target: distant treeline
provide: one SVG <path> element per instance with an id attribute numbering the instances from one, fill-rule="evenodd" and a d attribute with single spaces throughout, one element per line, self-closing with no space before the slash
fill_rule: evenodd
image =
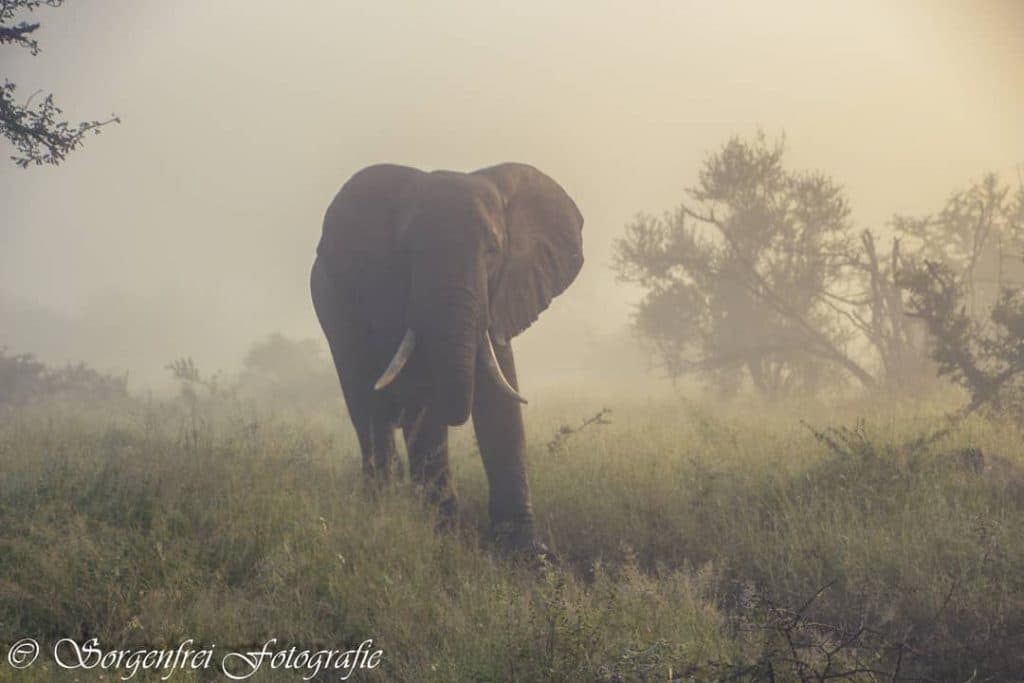
<path id="1" fill-rule="evenodd" d="M 251 346 L 244 358 L 242 370 L 235 374 L 218 373 L 210 375 L 202 374 L 190 357 L 169 362 L 166 369 L 179 386 L 182 395 L 198 400 L 211 397 L 256 400 L 263 403 L 299 409 L 321 406 L 340 399 L 336 376 L 322 344 L 313 339 L 293 340 L 275 332 Z M 114 374 L 102 372 L 82 362 L 56 367 L 45 364 L 31 354 L 13 354 L 0 346 L 0 405 L 20 405 L 59 397 L 87 401 L 105 401 L 137 398 L 128 391 L 128 374 Z"/>
<path id="2" fill-rule="evenodd" d="M 51 368 L 35 359 L 31 354 L 9 354 L 6 348 L 0 347 L 0 405 L 25 403 L 33 399 L 46 396 L 67 395 L 83 398 L 117 398 L 127 396 L 127 375 L 118 376 L 99 372 L 83 363 L 71 364 L 58 368 Z"/>

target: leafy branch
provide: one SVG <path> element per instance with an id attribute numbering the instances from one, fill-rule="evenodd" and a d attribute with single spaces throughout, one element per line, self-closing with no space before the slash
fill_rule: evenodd
<path id="1" fill-rule="evenodd" d="M 966 292 L 963 280 L 944 264 L 927 261 L 904 272 L 901 284 L 910 294 L 908 315 L 921 318 L 925 322 L 933 341 L 931 355 L 938 365 L 939 375 L 948 377 L 971 393 L 971 400 L 963 413 L 968 414 L 989 403 L 998 409 L 1004 403 L 1006 390 L 1024 373 L 1024 288 L 1003 288 L 990 312 L 988 324 L 981 324 L 973 318 L 964 302 Z"/>
<path id="2" fill-rule="evenodd" d="M 114 113 L 105 120 L 91 120 L 74 124 L 62 119 L 63 110 L 55 104 L 52 94 L 47 94 L 36 104 L 31 103 L 39 91 L 30 96 L 23 104 L 15 99 L 16 84 L 5 78 L 0 91 L 0 132 L 14 147 L 17 153 L 10 157 L 18 167 L 27 168 L 31 165 L 58 164 L 71 152 L 81 146 L 89 133 L 98 134 L 104 126 L 121 121 Z M 34 34 L 40 27 L 40 23 L 23 21 L 12 23 L 17 11 L 31 12 L 41 6 L 60 7 L 64 0 L 0 0 L 0 46 L 9 45 L 26 49 L 34 56 L 41 50 Z"/>

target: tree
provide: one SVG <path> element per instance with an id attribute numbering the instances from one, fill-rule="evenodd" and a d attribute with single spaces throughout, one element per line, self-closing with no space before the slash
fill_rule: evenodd
<path id="1" fill-rule="evenodd" d="M 653 341 L 672 378 L 696 370 L 728 392 L 736 389 L 746 377 L 767 396 L 800 389 L 813 391 L 840 368 L 868 387 L 876 380 L 844 350 L 852 335 L 825 294 L 842 290 L 845 271 L 851 266 L 854 241 L 849 220 L 850 210 L 841 189 L 823 174 L 793 172 L 783 168 L 784 141 L 769 143 L 762 132 L 751 142 L 734 137 L 703 163 L 697 186 L 686 191 L 690 201 L 660 218 L 641 214 L 626 226 L 625 236 L 615 244 L 614 267 L 622 280 L 639 284 L 646 292 L 636 311 L 635 324 L 641 335 Z"/>
<path id="2" fill-rule="evenodd" d="M 900 286 L 909 294 L 908 311 L 925 322 L 931 337 L 930 355 L 937 365 L 939 377 L 944 375 L 967 390 L 972 397 L 965 414 L 987 404 L 998 409 L 1021 400 L 1024 376 L 1024 181 L 1014 192 L 994 174 L 987 174 L 982 181 L 953 195 L 938 214 L 919 219 L 899 218 L 895 227 L 919 242 L 918 258 L 907 262 L 900 275 Z"/>
<path id="3" fill-rule="evenodd" d="M 243 360 L 243 371 L 240 377 L 239 388 L 242 394 L 293 406 L 304 406 L 313 407 L 333 404 L 339 396 L 337 377 L 332 363 L 322 344 L 314 339 L 293 340 L 279 333 L 273 333 L 267 338 L 251 345 Z"/>
<path id="4" fill-rule="evenodd" d="M 1014 192 L 994 173 L 989 173 L 979 182 L 966 189 L 954 193 L 938 213 L 921 217 L 897 216 L 894 221 L 895 230 L 921 259 L 943 264 L 958 281 L 969 314 L 983 321 L 1005 287 L 1024 285 L 1024 182 Z"/>
<path id="5" fill-rule="evenodd" d="M 971 400 L 964 412 L 969 413 L 984 405 L 990 405 L 998 409 L 1006 406 L 1009 399 L 1020 403 L 1024 365 L 1024 289 L 1018 287 L 1001 290 L 985 321 L 981 322 L 967 310 L 965 285 L 949 266 L 931 261 L 927 261 L 906 270 L 902 277 L 902 285 L 910 294 L 910 307 L 912 314 L 920 317 L 926 322 L 933 341 L 931 353 L 938 366 L 939 376 L 946 376 L 969 392 Z"/>
<path id="6" fill-rule="evenodd" d="M 52 94 L 46 94 L 37 100 L 38 91 L 27 98 L 22 105 L 15 100 L 16 84 L 5 78 L 0 89 L 0 132 L 18 152 L 10 157 L 19 167 L 26 168 L 30 165 L 58 164 L 65 159 L 66 155 L 80 146 L 88 133 L 98 134 L 103 127 L 120 121 L 115 115 L 103 121 L 95 120 L 72 124 L 62 119 L 62 111 L 54 102 Z M 41 25 L 37 22 L 13 21 L 19 12 L 31 12 L 41 6 L 58 7 L 63 4 L 63 0 L 0 0 L 0 46 L 11 45 L 29 50 L 32 55 L 38 54 L 40 49 L 34 35 Z"/>
<path id="7" fill-rule="evenodd" d="M 939 212 L 918 218 L 896 216 L 892 221 L 893 234 L 888 252 L 883 254 L 873 233 L 862 232 L 860 249 L 851 252 L 850 271 L 855 293 L 844 298 L 825 291 L 826 301 L 855 328 L 874 349 L 886 383 L 903 390 L 922 387 L 921 380 L 929 376 L 947 376 L 970 390 L 974 399 L 988 402 L 998 398 L 994 385 L 1003 385 L 1002 370 L 1013 366 L 1009 331 L 1002 324 L 1014 319 L 1018 299 L 1014 293 L 1024 282 L 1024 183 L 1015 192 L 993 172 L 966 189 L 953 193 Z"/>
<path id="8" fill-rule="evenodd" d="M 906 293 L 899 282 L 905 266 L 904 250 L 900 236 L 893 236 L 886 251 L 874 233 L 865 229 L 850 250 L 844 292 L 824 290 L 822 300 L 862 339 L 877 361 L 876 375 L 887 388 L 904 393 L 919 391 L 925 388 L 924 380 L 935 374 L 926 350 L 927 330 L 920 320 L 907 314 Z"/>
<path id="9" fill-rule="evenodd" d="M 326 374 L 333 380 L 330 363 L 321 344 L 313 339 L 291 340 L 280 333 L 274 332 L 266 339 L 251 346 L 244 357 L 243 366 L 247 372 L 259 374 L 282 381 L 291 378 Z M 329 372 L 324 372 L 325 367 Z"/>

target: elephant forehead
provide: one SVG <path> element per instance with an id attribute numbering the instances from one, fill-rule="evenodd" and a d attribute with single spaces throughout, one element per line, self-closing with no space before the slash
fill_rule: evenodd
<path id="1" fill-rule="evenodd" d="M 463 173 L 448 171 L 434 171 L 419 178 L 413 196 L 415 202 L 425 209 L 436 208 L 442 211 L 471 211 L 476 210 L 493 211 L 501 206 L 501 197 L 497 188 L 485 178 Z"/>
<path id="2" fill-rule="evenodd" d="M 492 186 L 457 178 L 457 182 L 449 182 L 445 177 L 439 182 L 423 183 L 407 200 L 398 228 L 399 239 L 419 240 L 425 239 L 435 243 L 448 241 L 476 243 L 488 236 L 495 236 L 500 233 L 500 220 L 503 214 L 501 200 Z"/>

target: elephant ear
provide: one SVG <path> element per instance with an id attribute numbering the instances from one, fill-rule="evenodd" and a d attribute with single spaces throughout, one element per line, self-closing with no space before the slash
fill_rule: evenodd
<path id="1" fill-rule="evenodd" d="M 575 203 L 558 183 L 532 166 L 515 163 L 507 163 L 476 171 L 497 186 L 505 202 L 504 218 L 508 242 L 505 261 L 496 289 L 490 296 L 491 333 L 497 343 L 503 343 L 525 330 L 549 305 L 552 299 L 561 293 L 572 283 L 583 264 L 582 241 L 583 218 Z"/>

